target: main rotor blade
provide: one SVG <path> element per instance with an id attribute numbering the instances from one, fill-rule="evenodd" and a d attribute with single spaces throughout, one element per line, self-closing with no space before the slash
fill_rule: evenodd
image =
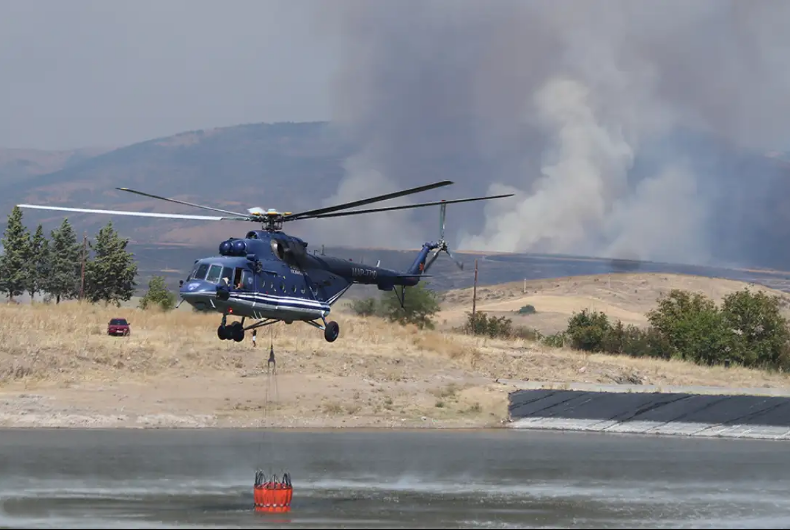
<path id="1" fill-rule="evenodd" d="M 308 218 L 326 218 L 346 216 L 362 214 L 381 212 L 400 210 L 447 204 L 471 202 L 510 197 L 515 194 L 504 194 L 506 195 L 501 195 L 463 199 L 440 201 L 393 207 L 372 209 L 360 210 L 349 212 L 334 213 L 311 216 Z"/>
<path id="2" fill-rule="evenodd" d="M 145 212 L 136 212 L 112 210 L 89 209 L 46 206 L 19 204 L 19 208 L 26 208 L 46 210 L 62 211 L 82 213 L 93 213 L 115 215 L 179 219 L 204 220 L 220 221 L 225 220 L 248 221 L 248 217 L 240 217 L 236 218 L 230 217 L 188 215 Z"/>
<path id="3" fill-rule="evenodd" d="M 328 213 L 364 205 L 400 197 L 433 189 L 453 184 L 454 182 L 447 180 L 431 184 L 396 192 L 334 206 L 312 210 L 284 216 L 283 220 L 287 221 L 315 217 Z"/>
<path id="4" fill-rule="evenodd" d="M 207 206 L 191 203 L 170 198 L 163 197 L 127 188 L 116 188 L 117 190 L 124 191 L 147 197 L 161 200 L 178 204 L 190 206 L 207 210 L 238 216 L 246 216 L 246 214 L 242 213 L 225 210 Z"/>

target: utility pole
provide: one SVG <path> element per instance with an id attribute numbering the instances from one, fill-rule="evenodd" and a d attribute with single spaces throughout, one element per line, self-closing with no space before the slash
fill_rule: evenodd
<path id="1" fill-rule="evenodd" d="M 476 258 L 475 263 L 474 285 L 473 288 L 473 303 L 472 314 L 474 319 L 476 312 L 476 292 L 478 280 L 478 261 Z"/>
<path id="2" fill-rule="evenodd" d="M 84 301 L 85 268 L 87 247 L 87 235 L 88 234 L 84 233 L 83 247 L 82 251 L 81 268 L 81 282 L 80 297 L 80 301 Z"/>
<path id="3" fill-rule="evenodd" d="M 524 279 L 523 294 L 526 294 L 527 290 L 527 280 L 526 278 Z"/>

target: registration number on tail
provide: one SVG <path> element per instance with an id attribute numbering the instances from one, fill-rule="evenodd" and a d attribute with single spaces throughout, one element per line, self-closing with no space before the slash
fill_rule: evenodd
<path id="1" fill-rule="evenodd" d="M 352 267 L 352 276 L 356 277 L 360 277 L 377 278 L 377 271 L 356 267 Z"/>

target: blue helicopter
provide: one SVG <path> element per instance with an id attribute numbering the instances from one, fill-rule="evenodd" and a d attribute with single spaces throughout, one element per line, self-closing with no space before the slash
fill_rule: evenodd
<path id="1" fill-rule="evenodd" d="M 219 244 L 219 255 L 196 260 L 187 278 L 180 281 L 180 299 L 200 310 L 213 310 L 223 315 L 217 333 L 220 340 L 243 341 L 246 332 L 282 321 L 289 325 L 298 320 L 322 330 L 326 341 L 333 342 L 339 337 L 340 329 L 336 321 L 326 321 L 332 307 L 354 283 L 376 285 L 381 291 L 394 291 L 402 307 L 405 303 L 405 288 L 416 285 L 423 278 L 440 253 L 445 252 L 461 270 L 464 266 L 450 251 L 444 238 L 446 205 L 510 197 L 514 194 L 430 202 L 411 205 L 349 211 L 345 210 L 450 185 L 452 181 L 445 180 L 431 184 L 343 204 L 296 213 L 252 208 L 245 214 L 158 196 L 126 188 L 115 189 L 169 202 L 222 213 L 227 216 L 208 216 L 71 208 L 20 204 L 22 208 L 162 218 L 219 221 L 250 221 L 262 224 L 262 230 L 250 230 L 243 238 L 231 238 Z M 308 242 L 282 232 L 283 223 L 299 220 L 348 216 L 431 206 L 440 206 L 440 238 L 438 242 L 426 242 L 407 271 L 399 271 L 353 262 L 339 258 L 307 252 Z M 241 318 L 229 325 L 228 316 Z M 245 326 L 247 318 L 256 322 Z M 396 285 L 402 287 L 399 295 Z"/>

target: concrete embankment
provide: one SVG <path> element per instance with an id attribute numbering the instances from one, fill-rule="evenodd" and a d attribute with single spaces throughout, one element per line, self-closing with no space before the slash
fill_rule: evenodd
<path id="1" fill-rule="evenodd" d="M 516 429 L 583 431 L 594 432 L 641 434 L 783 440 L 790 441 L 790 395 L 750 395 L 737 391 L 729 392 L 725 389 L 718 389 L 719 395 L 708 389 L 699 393 L 673 391 L 617 390 L 610 388 L 597 390 L 563 389 L 544 389 L 518 389 L 509 395 L 510 427 Z"/>

